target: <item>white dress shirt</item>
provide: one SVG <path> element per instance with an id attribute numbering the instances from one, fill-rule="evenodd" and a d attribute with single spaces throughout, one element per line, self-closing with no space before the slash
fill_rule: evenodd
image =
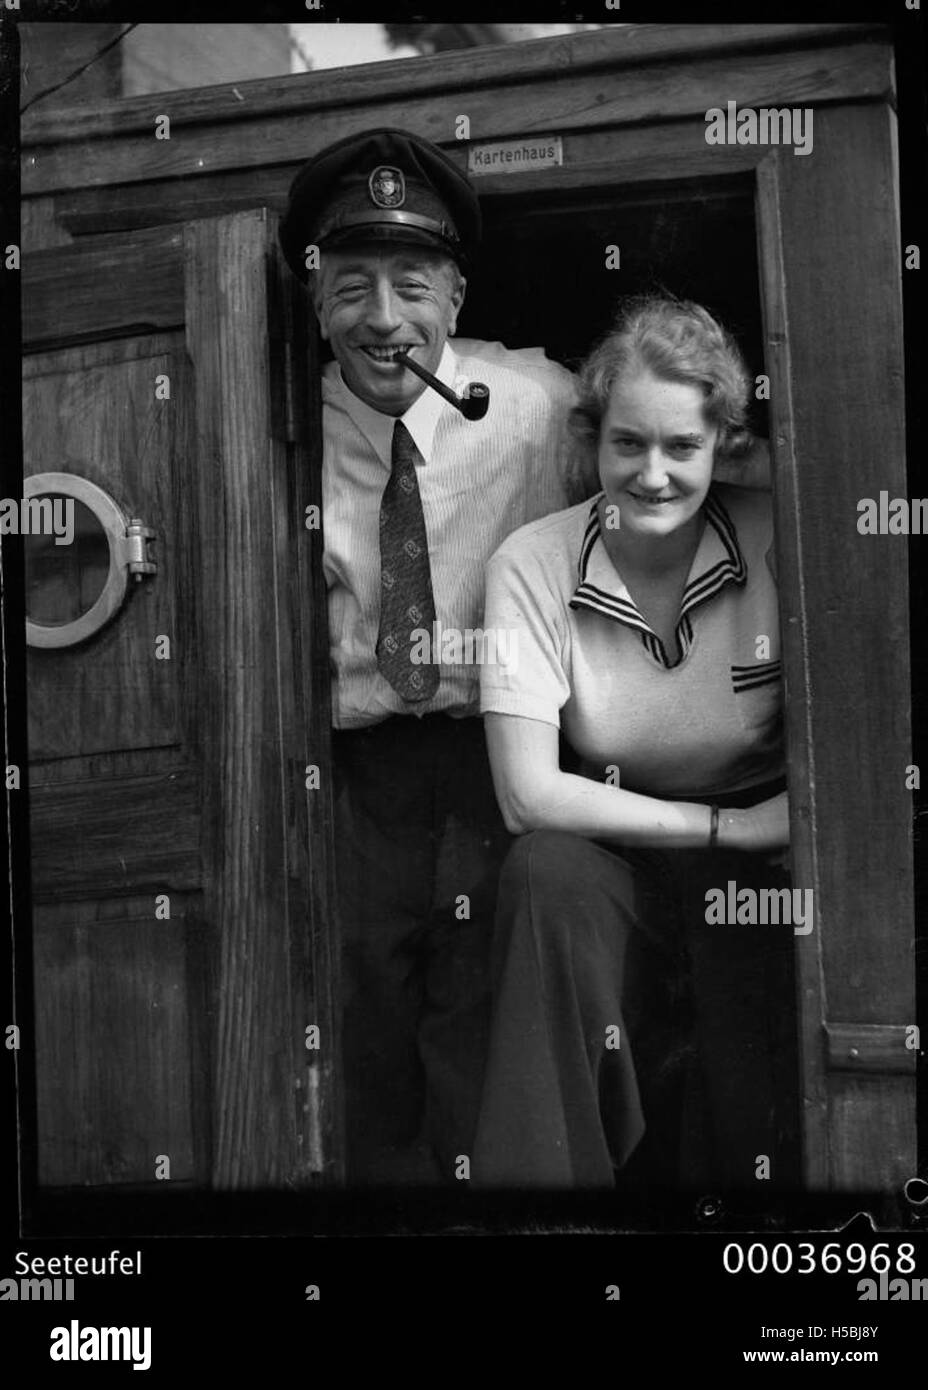
<path id="1" fill-rule="evenodd" d="M 565 506 L 566 419 L 575 398 L 574 378 L 566 369 L 548 360 L 539 349 L 508 351 L 499 344 L 456 340 L 454 350 L 446 343 L 436 376 L 460 393 L 468 380 L 481 380 L 490 388 L 490 408 L 482 421 L 469 421 L 427 386 L 402 417 L 381 414 L 348 390 L 336 362 L 325 366 L 322 385 L 324 436 L 323 485 L 324 572 L 327 584 L 333 687 L 333 722 L 336 728 L 360 728 L 399 713 L 419 716 L 441 710 L 457 717 L 479 713 L 479 664 L 454 661 L 440 664 L 440 684 L 431 701 L 407 705 L 380 674 L 375 657 L 381 594 L 379 524 L 381 498 L 391 471 L 392 434 L 396 418 L 402 418 L 423 460 L 416 468 L 428 540 L 436 619 L 443 631 L 477 629 L 483 626 L 485 566 L 491 554 L 514 529 Z"/>

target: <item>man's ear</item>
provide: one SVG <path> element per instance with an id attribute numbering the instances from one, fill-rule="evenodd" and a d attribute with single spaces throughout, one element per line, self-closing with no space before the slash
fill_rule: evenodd
<path id="1" fill-rule="evenodd" d="M 322 289 L 322 277 L 318 271 L 310 271 L 308 278 L 307 286 L 321 335 L 324 341 L 328 341 L 329 336 L 328 329 L 328 316 L 325 310 Z"/>
<path id="2" fill-rule="evenodd" d="M 451 312 L 448 332 L 450 337 L 455 334 L 457 323 L 457 319 L 464 301 L 467 283 L 466 279 L 461 275 L 451 295 Z"/>
<path id="3" fill-rule="evenodd" d="M 313 296 L 313 304 L 318 325 L 321 337 L 325 341 L 329 341 L 329 331 L 328 326 L 329 316 L 322 296 Z"/>

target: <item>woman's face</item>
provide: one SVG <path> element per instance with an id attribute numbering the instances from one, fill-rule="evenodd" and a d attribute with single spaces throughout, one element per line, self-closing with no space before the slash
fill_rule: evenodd
<path id="1" fill-rule="evenodd" d="M 718 428 L 705 419 L 703 394 L 696 386 L 657 378 L 648 369 L 640 369 L 615 381 L 601 425 L 598 455 L 599 478 L 608 503 L 618 507 L 619 531 L 656 538 L 672 534 L 697 515 L 711 483 Z"/>

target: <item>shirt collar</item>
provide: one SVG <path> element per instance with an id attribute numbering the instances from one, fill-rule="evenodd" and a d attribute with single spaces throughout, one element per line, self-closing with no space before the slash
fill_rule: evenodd
<path id="1" fill-rule="evenodd" d="M 734 524 L 714 488 L 710 489 L 702 508 L 706 523 L 690 569 L 683 595 L 677 629 L 682 661 L 686 657 L 693 639 L 689 615 L 693 609 L 715 595 L 730 581 L 743 586 L 747 577 L 747 565 L 739 545 Z M 602 537 L 598 514 L 601 492 L 593 501 L 583 539 L 578 565 L 578 583 L 570 602 L 572 608 L 588 608 L 640 632 L 645 646 L 659 663 L 668 667 L 672 665 L 659 639 L 636 606 L 608 554 Z"/>
<path id="2" fill-rule="evenodd" d="M 436 392 L 427 386 L 403 415 L 398 417 L 379 412 L 355 395 L 345 383 L 339 366 L 338 376 L 344 409 L 373 447 L 379 459 L 389 471 L 392 466 L 392 439 L 395 422 L 398 418 L 405 424 L 425 464 L 430 461 L 438 419 L 443 410 L 452 408 Z M 458 374 L 458 361 L 450 346 L 446 341 L 436 374 L 444 385 L 452 386 Z"/>

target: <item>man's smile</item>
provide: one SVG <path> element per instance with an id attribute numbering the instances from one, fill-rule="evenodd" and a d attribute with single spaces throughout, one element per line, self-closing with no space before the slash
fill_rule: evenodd
<path id="1" fill-rule="evenodd" d="M 420 345 L 412 343 L 398 343 L 389 345 L 367 344 L 358 344 L 359 349 L 372 361 L 378 363 L 393 363 L 398 353 L 403 352 L 411 353 L 413 349 Z"/>

